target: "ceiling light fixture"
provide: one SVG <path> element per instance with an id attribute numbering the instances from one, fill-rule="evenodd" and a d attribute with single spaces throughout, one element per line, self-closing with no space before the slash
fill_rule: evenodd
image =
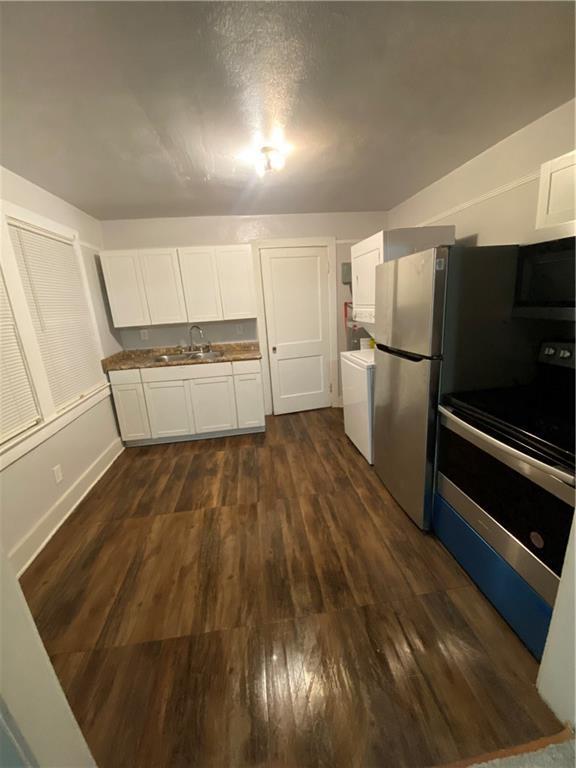
<path id="1" fill-rule="evenodd" d="M 245 163 L 254 167 L 259 178 L 269 173 L 282 170 L 285 165 L 287 156 L 292 150 L 292 146 L 285 141 L 281 131 L 276 130 L 273 135 L 271 141 L 263 142 L 261 135 L 255 137 L 252 147 L 241 154 L 238 159 Z"/>
<path id="2" fill-rule="evenodd" d="M 274 147 L 270 146 L 263 146 L 260 150 L 260 156 L 256 164 L 256 168 L 259 175 L 272 171 L 279 171 L 285 166 L 285 156 L 278 150 Z"/>

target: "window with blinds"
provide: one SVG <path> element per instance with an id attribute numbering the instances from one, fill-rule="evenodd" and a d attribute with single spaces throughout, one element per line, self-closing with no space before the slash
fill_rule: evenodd
<path id="1" fill-rule="evenodd" d="M 2 274 L 0 272 L 0 443 L 3 443 L 25 431 L 39 422 L 41 418 L 15 321 Z"/>
<path id="2" fill-rule="evenodd" d="M 94 389 L 103 379 L 94 327 L 78 261 L 72 242 L 62 239 L 57 236 L 10 223 L 9 230 L 27 302 L 32 319 L 53 400 L 58 412 Z"/>

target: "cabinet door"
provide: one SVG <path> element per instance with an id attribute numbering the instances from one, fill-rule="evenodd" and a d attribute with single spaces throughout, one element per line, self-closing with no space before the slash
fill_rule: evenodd
<path id="1" fill-rule="evenodd" d="M 364 319 L 373 322 L 375 302 L 375 267 L 383 261 L 383 234 L 379 233 L 352 246 L 351 252 L 352 286 L 353 306 L 355 319 Z"/>
<path id="2" fill-rule="evenodd" d="M 178 252 L 188 321 L 195 322 L 219 320 L 223 319 L 215 249 L 195 247 L 179 249 Z"/>
<path id="3" fill-rule="evenodd" d="M 238 427 L 243 428 L 264 426 L 265 422 L 264 405 L 261 375 L 260 373 L 234 375 L 234 380 L 238 421 Z"/>
<path id="4" fill-rule="evenodd" d="M 151 436 L 146 405 L 143 392 L 143 387 L 141 383 L 113 384 L 112 389 L 114 403 L 120 428 L 122 439 L 126 441 L 150 438 Z"/>
<path id="5" fill-rule="evenodd" d="M 229 376 L 193 379 L 188 382 L 190 387 L 196 428 L 197 433 L 209 433 L 237 428 L 237 421 L 233 377 Z"/>
<path id="6" fill-rule="evenodd" d="M 195 433 L 193 415 L 189 392 L 186 381 L 171 381 L 151 382 L 144 385 L 145 396 L 149 417 L 151 434 L 153 438 L 190 435 Z"/>
<path id="7" fill-rule="evenodd" d="M 538 203 L 537 208 L 537 228 L 541 228 L 558 225 L 569 222 L 574 221 L 575 191 L 576 151 L 573 151 L 545 163 L 541 166 Z"/>
<path id="8" fill-rule="evenodd" d="M 150 325 L 150 319 L 139 258 L 138 251 L 115 251 L 101 252 L 100 257 L 110 306 L 115 327 L 141 326 Z"/>
<path id="9" fill-rule="evenodd" d="M 256 304 L 252 252 L 250 246 L 217 247 L 216 252 L 222 307 L 223 319 L 233 319 L 250 318 L 256 316 Z"/>
<path id="10" fill-rule="evenodd" d="M 186 322 L 187 317 L 177 253 L 175 249 L 156 249 L 140 251 L 139 254 L 151 324 L 165 324 Z"/>

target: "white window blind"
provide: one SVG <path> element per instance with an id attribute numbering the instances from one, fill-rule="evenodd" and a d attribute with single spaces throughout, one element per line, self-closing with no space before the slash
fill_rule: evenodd
<path id="1" fill-rule="evenodd" d="M 77 400 L 95 388 L 103 379 L 95 333 L 78 261 L 72 242 L 11 223 L 9 229 L 20 274 L 55 406 L 58 411 Z"/>
<path id="2" fill-rule="evenodd" d="M 20 434 L 36 424 L 41 420 L 24 354 L 3 278 L 0 273 L 0 444 Z"/>

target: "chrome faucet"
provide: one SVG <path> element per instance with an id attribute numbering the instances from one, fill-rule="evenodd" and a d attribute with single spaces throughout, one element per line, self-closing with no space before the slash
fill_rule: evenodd
<path id="1" fill-rule="evenodd" d="M 206 342 L 205 339 L 204 330 L 200 326 L 196 325 L 192 325 L 189 329 L 190 341 L 190 346 L 192 350 L 209 351 L 211 345 L 209 341 Z M 200 339 L 200 343 L 194 343 L 194 332 L 196 329 L 199 333 Z"/>

